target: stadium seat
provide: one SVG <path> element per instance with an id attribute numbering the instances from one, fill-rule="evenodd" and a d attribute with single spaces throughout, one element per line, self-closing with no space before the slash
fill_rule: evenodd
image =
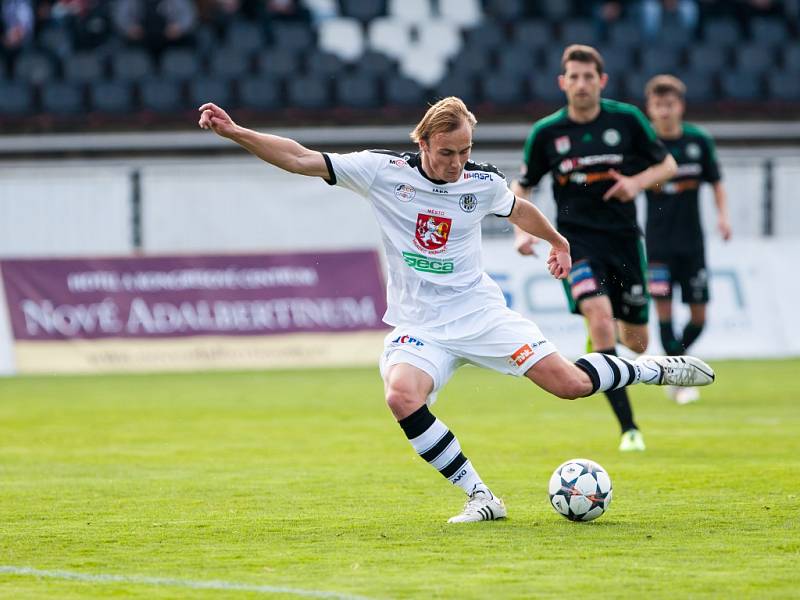
<path id="1" fill-rule="evenodd" d="M 195 49 L 202 55 L 206 55 L 212 52 L 215 48 L 221 44 L 216 31 L 210 24 L 201 24 L 193 33 Z"/>
<path id="2" fill-rule="evenodd" d="M 442 79 L 433 89 L 433 93 L 436 98 L 442 98 L 450 96 L 455 96 L 460 98 L 469 106 L 476 104 L 480 98 L 479 92 L 476 83 L 476 79 L 472 74 L 451 74 Z"/>
<path id="3" fill-rule="evenodd" d="M 287 82 L 288 105 L 292 108 L 317 109 L 329 108 L 332 104 L 328 83 L 315 76 L 304 76 L 296 78 L 290 78 Z"/>
<path id="4" fill-rule="evenodd" d="M 653 75 L 667 73 L 676 73 L 680 65 L 680 53 L 674 49 L 663 46 L 646 46 L 642 51 L 640 55 L 640 72 Z"/>
<path id="5" fill-rule="evenodd" d="M 134 108 L 134 102 L 132 84 L 125 81 L 101 81 L 90 84 L 89 91 L 90 109 L 102 113 L 127 113 Z"/>
<path id="6" fill-rule="evenodd" d="M 596 47 L 601 54 L 607 69 L 626 70 L 630 70 L 635 68 L 635 53 L 629 48 L 616 46 L 609 44 L 596 45 Z"/>
<path id="7" fill-rule="evenodd" d="M 525 20 L 514 24 L 512 39 L 516 44 L 523 45 L 533 48 L 538 48 L 551 47 L 554 43 L 553 28 L 551 24 L 544 20 Z M 501 36 L 500 42 L 505 42 L 505 36 Z"/>
<path id="8" fill-rule="evenodd" d="M 387 15 L 391 18 L 414 24 L 418 24 L 430 20 L 433 16 L 432 0 L 388 0 L 387 5 Z"/>
<path id="9" fill-rule="evenodd" d="M 316 75 L 325 78 L 332 78 L 341 74 L 346 68 L 345 64 L 338 56 L 322 50 L 315 50 L 310 52 L 305 56 L 306 68 L 307 73 Z"/>
<path id="10" fill-rule="evenodd" d="M 136 82 L 153 76 L 154 72 L 154 68 L 152 60 L 146 51 L 139 49 L 124 49 L 112 54 L 110 61 L 112 77 L 117 80 L 124 81 L 131 81 Z"/>
<path id="11" fill-rule="evenodd" d="M 775 56 L 772 48 L 758 43 L 748 43 L 740 46 L 736 48 L 736 66 L 740 72 L 751 73 L 765 73 L 777 63 Z"/>
<path id="12" fill-rule="evenodd" d="M 399 60 L 412 43 L 411 27 L 408 23 L 393 18 L 385 17 L 379 17 L 370 22 L 368 26 L 367 37 L 369 47 L 374 50 L 386 54 L 386 55 Z"/>
<path id="13" fill-rule="evenodd" d="M 706 23 L 703 29 L 703 38 L 706 44 L 729 47 L 738 44 L 742 39 L 742 34 L 739 26 L 737 22 L 730 18 L 717 18 Z"/>
<path id="14" fill-rule="evenodd" d="M 389 78 L 386 83 L 386 104 L 405 107 L 410 106 L 417 108 L 426 100 L 425 90 L 415 81 L 402 76 Z"/>
<path id="15" fill-rule="evenodd" d="M 563 104 L 565 100 L 564 92 L 559 89 L 556 74 L 552 74 L 540 72 L 529 76 L 527 82 L 529 95 L 532 99 L 550 103 L 556 103 Z"/>
<path id="16" fill-rule="evenodd" d="M 37 44 L 40 49 L 62 59 L 73 52 L 73 39 L 69 32 L 66 28 L 57 26 L 46 26 L 38 33 L 37 40 Z"/>
<path id="17" fill-rule="evenodd" d="M 275 47 L 261 52 L 257 57 L 256 62 L 257 71 L 261 74 L 272 77 L 285 77 L 297 75 L 301 69 L 301 61 L 298 52 L 294 50 Z"/>
<path id="18" fill-rule="evenodd" d="M 386 14 L 386 0 L 340 0 L 341 8 L 341 12 L 343 16 L 351 17 L 363 22 L 368 22 L 375 18 L 382 16 Z"/>
<path id="19" fill-rule="evenodd" d="M 692 71 L 710 73 L 717 72 L 727 66 L 728 62 L 728 52 L 726 48 L 714 46 L 712 43 L 692 46 L 687 50 L 688 66 Z"/>
<path id="20" fill-rule="evenodd" d="M 621 21 L 614 24 L 610 27 L 608 37 L 610 43 L 619 47 L 634 49 L 642 45 L 643 41 L 641 26 L 638 23 L 630 21 Z"/>
<path id="21" fill-rule="evenodd" d="M 185 107 L 183 100 L 181 86 L 177 81 L 159 78 L 146 80 L 140 84 L 140 94 L 142 107 L 147 110 L 158 112 L 172 112 L 177 111 Z"/>
<path id="22" fill-rule="evenodd" d="M 19 81 L 0 81 L 0 98 L 2 98 L 2 102 L 0 102 L 0 116 L 19 116 L 34 113 L 35 111 L 33 89 L 31 85 L 25 82 Z"/>
<path id="23" fill-rule="evenodd" d="M 599 40 L 598 30 L 592 21 L 580 19 L 573 20 L 569 20 L 562 24 L 560 37 L 561 41 L 564 46 L 571 44 L 582 44 L 596 46 Z"/>
<path id="24" fill-rule="evenodd" d="M 522 47 L 514 45 L 506 48 L 503 52 L 498 55 L 498 69 L 501 73 L 505 74 L 518 76 L 523 78 L 537 69 L 536 58 L 533 50 L 527 47 Z"/>
<path id="25" fill-rule="evenodd" d="M 276 47 L 285 49 L 304 50 L 315 47 L 316 43 L 314 33 L 310 26 L 301 22 L 275 22 L 270 29 L 271 33 L 272 45 Z"/>
<path id="26" fill-rule="evenodd" d="M 221 77 L 216 77 L 198 76 L 189 82 L 188 89 L 188 98 L 190 105 L 196 107 L 208 102 L 213 102 L 221 106 L 232 107 L 234 104 L 234 87 L 231 80 Z"/>
<path id="27" fill-rule="evenodd" d="M 30 84 L 40 85 L 51 80 L 55 75 L 55 66 L 51 58 L 47 55 L 41 52 L 33 51 L 27 51 L 20 54 L 14 63 L 14 78 Z"/>
<path id="28" fill-rule="evenodd" d="M 258 23 L 242 19 L 237 19 L 228 24 L 225 30 L 224 37 L 224 45 L 229 48 L 238 50 L 247 53 L 257 52 L 265 47 L 265 38 L 263 29 Z"/>
<path id="29" fill-rule="evenodd" d="M 490 75 L 482 80 L 483 97 L 485 101 L 500 106 L 521 104 L 528 100 L 528 91 L 524 83 L 525 79 L 512 75 L 498 73 Z"/>
<path id="30" fill-rule="evenodd" d="M 694 42 L 696 38 L 695 32 L 679 23 L 671 22 L 666 21 L 651 42 L 663 47 L 680 48 L 688 46 Z"/>
<path id="31" fill-rule="evenodd" d="M 381 53 L 372 51 L 366 51 L 360 58 L 355 65 L 356 71 L 367 74 L 386 76 L 394 74 L 397 70 L 397 63 L 392 59 Z"/>
<path id="32" fill-rule="evenodd" d="M 280 81 L 272 77 L 262 76 L 264 77 L 248 78 L 240 83 L 240 103 L 243 108 L 259 110 L 272 110 L 283 108 L 284 104 L 282 98 Z"/>
<path id="33" fill-rule="evenodd" d="M 41 89 L 41 108 L 43 112 L 58 115 L 67 115 L 78 114 L 84 112 L 86 108 L 84 101 L 83 84 L 64 82 L 50 82 Z"/>
<path id="34" fill-rule="evenodd" d="M 551 46 L 542 54 L 542 69 L 547 77 L 554 78 L 561 73 L 561 61 L 563 50 L 560 46 Z"/>
<path id="35" fill-rule="evenodd" d="M 744 73 L 732 71 L 725 71 L 720 76 L 720 86 L 723 99 L 727 99 L 750 101 L 762 99 L 764 95 L 761 83 L 761 79 L 759 75 L 755 73 Z"/>
<path id="36" fill-rule="evenodd" d="M 67 57 L 62 64 L 64 80 L 81 83 L 88 83 L 99 80 L 104 78 L 105 72 L 105 62 L 104 58 L 100 53 L 92 52 L 80 52 Z"/>
<path id="37" fill-rule="evenodd" d="M 456 24 L 459 28 L 465 28 L 477 26 L 483 19 L 483 12 L 480 0 L 438 0 L 439 15 L 445 21 Z"/>
<path id="38" fill-rule="evenodd" d="M 446 61 L 444 57 L 431 56 L 430 52 L 426 49 L 416 46 L 406 51 L 400 59 L 400 71 L 404 76 L 416 81 L 426 88 L 430 87 L 439 82 L 445 74 L 446 70 Z"/>
<path id="39" fill-rule="evenodd" d="M 484 10 L 486 14 L 501 22 L 513 22 L 523 17 L 525 12 L 524 0 L 484 0 Z"/>
<path id="40" fill-rule="evenodd" d="M 800 72 L 800 43 L 794 43 L 783 48 L 782 57 L 782 61 L 784 69 L 789 72 Z"/>
<path id="41" fill-rule="evenodd" d="M 486 75 L 491 69 L 491 54 L 480 48 L 471 48 L 467 46 L 460 51 L 457 55 L 451 58 L 448 64 L 447 73 L 448 76 L 454 76 L 463 75 L 467 76 L 480 75 Z M 527 55 L 532 56 L 532 52 L 526 48 L 525 51 Z M 532 57 L 529 62 L 529 68 L 533 65 Z M 499 56 L 504 56 L 512 52 L 504 52 Z"/>
<path id="42" fill-rule="evenodd" d="M 418 38 L 417 45 L 420 49 L 432 56 L 449 58 L 453 56 L 460 50 L 462 43 L 460 30 L 454 24 L 441 19 L 434 19 L 417 25 Z"/>
<path id="43" fill-rule="evenodd" d="M 380 106 L 380 91 L 377 78 L 375 76 L 359 74 L 357 75 L 348 75 L 338 78 L 335 83 L 336 95 L 339 105 L 352 108 L 375 108 Z"/>
<path id="44" fill-rule="evenodd" d="M 200 59 L 195 52 L 187 48 L 168 48 L 163 54 L 161 58 L 160 73 L 164 77 L 178 81 L 184 81 L 192 78 L 201 71 Z"/>
<path id="45" fill-rule="evenodd" d="M 783 19 L 775 17 L 761 17 L 752 19 L 749 24 L 750 32 L 750 39 L 755 42 L 773 47 L 784 46 L 789 40 L 789 33 L 785 22 Z"/>
<path id="46" fill-rule="evenodd" d="M 319 48 L 335 55 L 347 62 L 352 62 L 359 58 L 364 52 L 364 35 L 361 23 L 354 18 L 336 18 L 323 21 L 318 28 L 318 44 Z"/>
<path id="47" fill-rule="evenodd" d="M 688 103 L 700 103 L 712 101 L 717 98 L 714 79 L 708 72 L 700 71 L 681 71 L 681 79 L 686 86 L 686 99 Z"/>
<path id="48" fill-rule="evenodd" d="M 616 99 L 621 98 L 624 93 L 624 84 L 627 76 L 627 72 L 620 70 L 613 70 L 611 71 L 607 71 L 608 76 L 608 80 L 606 85 L 602 92 L 602 96 L 607 98 Z"/>
<path id="49" fill-rule="evenodd" d="M 643 70 L 639 72 L 631 72 L 627 73 L 621 85 L 625 88 L 620 90 L 619 98 L 624 98 L 631 102 L 638 103 L 642 102 L 644 98 L 644 88 L 646 84 L 652 76 L 662 73 L 664 71 L 655 71 Z"/>
<path id="50" fill-rule="evenodd" d="M 236 47 L 227 46 L 218 48 L 209 56 L 209 70 L 211 74 L 223 78 L 233 79 L 246 76 L 252 72 L 251 66 L 252 62 L 250 52 Z"/>
<path id="51" fill-rule="evenodd" d="M 793 102 L 800 101 L 800 78 L 797 77 L 797 71 L 772 71 L 767 76 L 767 87 L 770 99 Z"/>

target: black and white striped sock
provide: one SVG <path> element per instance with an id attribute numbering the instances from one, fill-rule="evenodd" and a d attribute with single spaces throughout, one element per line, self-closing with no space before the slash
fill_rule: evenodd
<path id="1" fill-rule="evenodd" d="M 469 460 L 463 454 L 458 440 L 448 428 L 428 410 L 427 404 L 398 422 L 400 426 L 418 454 L 441 473 L 448 481 L 462 488 L 468 495 L 479 489 L 488 490 Z"/>
<path id="2" fill-rule="evenodd" d="M 594 352 L 585 355 L 576 361 L 576 365 L 585 371 L 591 379 L 593 387 L 592 394 L 601 391 L 614 390 L 642 382 L 642 372 L 640 366 L 634 361 L 618 356 Z"/>

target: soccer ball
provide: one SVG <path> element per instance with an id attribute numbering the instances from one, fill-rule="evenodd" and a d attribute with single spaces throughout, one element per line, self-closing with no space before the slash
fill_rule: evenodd
<path id="1" fill-rule="evenodd" d="M 599 517 L 607 510 L 612 498 L 612 486 L 610 478 L 606 471 L 598 464 L 588 459 L 577 458 L 568 461 L 559 466 L 552 475 L 549 482 L 549 496 L 551 504 L 559 514 L 573 521 L 590 521 Z"/>

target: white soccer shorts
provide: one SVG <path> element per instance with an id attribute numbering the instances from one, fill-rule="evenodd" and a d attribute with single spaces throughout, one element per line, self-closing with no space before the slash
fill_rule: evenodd
<path id="1" fill-rule="evenodd" d="M 386 336 L 380 363 L 381 376 L 385 379 L 391 366 L 398 364 L 409 364 L 426 372 L 433 380 L 434 388 L 426 401 L 429 405 L 435 402 L 437 393 L 449 380 L 457 368 L 465 364 L 472 364 L 515 376 L 522 376 L 541 359 L 557 351 L 555 345 L 548 341 L 534 323 L 504 306 L 491 306 L 439 327 L 429 329 L 412 325 L 400 325 Z"/>

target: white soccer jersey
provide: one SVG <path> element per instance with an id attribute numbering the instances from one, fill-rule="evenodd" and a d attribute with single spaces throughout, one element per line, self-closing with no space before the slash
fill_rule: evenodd
<path id="1" fill-rule="evenodd" d="M 429 179 L 423 172 L 419 154 L 372 150 L 345 154 L 324 154 L 329 172 L 328 183 L 342 186 L 363 196 L 370 201 L 381 229 L 388 267 L 387 311 L 383 319 L 389 325 L 412 324 L 422 327 L 437 327 L 491 305 L 505 305 L 505 300 L 498 286 L 483 272 L 481 249 L 481 220 L 488 214 L 507 217 L 511 214 L 515 199 L 502 174 L 493 166 L 468 161 L 458 182 L 448 183 Z"/>

